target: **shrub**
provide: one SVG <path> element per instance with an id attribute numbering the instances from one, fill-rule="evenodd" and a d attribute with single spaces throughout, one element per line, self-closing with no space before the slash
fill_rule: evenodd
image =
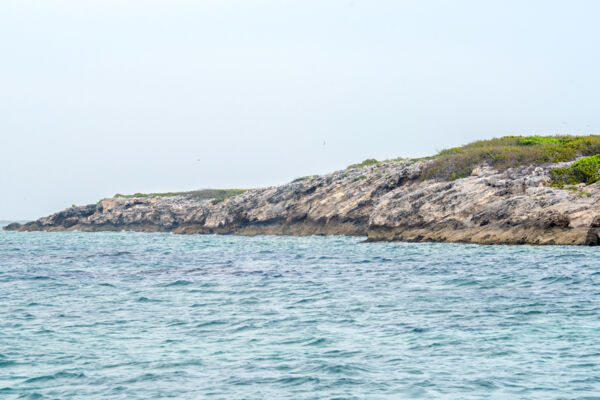
<path id="1" fill-rule="evenodd" d="M 375 159 L 371 158 L 372 159 L 367 159 L 361 162 L 362 163 L 352 164 L 347 167 L 347 169 L 349 169 L 360 168 L 373 165 L 377 165 L 381 164 L 381 162 Z"/>
<path id="2" fill-rule="evenodd" d="M 559 168 L 551 170 L 551 182 L 553 186 L 575 185 L 580 183 L 584 183 L 587 185 L 594 183 L 600 180 L 600 175 L 599 171 L 600 167 L 600 154 L 596 154 L 596 155 L 584 158 L 574 163 L 569 168 Z"/>
<path id="3" fill-rule="evenodd" d="M 300 177 L 293 180 L 292 183 L 294 183 L 306 180 L 312 177 L 310 176 L 302 176 L 304 177 Z"/>
<path id="4" fill-rule="evenodd" d="M 530 136 L 519 140 L 518 145 L 523 146 L 529 145 L 546 144 L 560 144 L 563 140 L 559 137 L 554 137 L 534 136 Z"/>

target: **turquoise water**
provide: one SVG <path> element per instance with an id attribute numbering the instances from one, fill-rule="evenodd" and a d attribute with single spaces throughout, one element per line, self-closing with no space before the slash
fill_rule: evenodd
<path id="1" fill-rule="evenodd" d="M 0 232 L 0 399 L 145 399 L 169 397 L 187 399 L 600 399 L 600 253 L 595 248 L 382 243 L 362 244 L 359 237 L 276 237 L 192 236 L 146 233 L 32 233 Z"/>

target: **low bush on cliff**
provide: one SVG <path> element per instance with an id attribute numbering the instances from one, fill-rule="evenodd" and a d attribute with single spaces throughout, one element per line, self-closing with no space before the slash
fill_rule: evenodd
<path id="1" fill-rule="evenodd" d="M 138 197 L 142 198 L 151 197 L 166 197 L 185 196 L 187 192 L 174 192 L 152 193 L 141 193 L 137 192 L 139 193 L 129 194 L 122 194 L 118 193 L 113 196 L 115 198 L 131 198 Z"/>
<path id="2" fill-rule="evenodd" d="M 481 163 L 486 163 L 500 170 L 526 165 L 575 160 L 578 156 L 590 156 L 600 153 L 600 135 L 590 135 L 588 136 L 510 136 L 488 140 L 477 141 L 461 147 L 452 148 L 440 151 L 425 168 L 421 176 L 422 180 L 431 179 L 451 180 L 469 176 L 474 168 Z"/>
<path id="3" fill-rule="evenodd" d="M 296 178 L 291 182 L 294 183 L 295 183 L 303 181 L 310 179 L 314 177 L 315 176 L 311 175 L 309 176 L 305 176 Z"/>
<path id="4" fill-rule="evenodd" d="M 114 198 L 152 197 L 172 197 L 179 196 L 202 200 L 207 200 L 212 199 L 222 201 L 233 196 L 244 193 L 248 189 L 205 189 L 201 190 L 184 192 L 174 192 L 152 193 L 136 193 L 131 195 L 115 194 Z"/>
<path id="5" fill-rule="evenodd" d="M 580 183 L 584 183 L 587 185 L 594 183 L 600 180 L 600 175 L 599 171 L 600 167 L 600 154 L 596 154 L 596 155 L 584 158 L 574 163 L 569 168 L 559 168 L 551 170 L 551 182 L 553 186 L 576 185 Z"/>
<path id="6" fill-rule="evenodd" d="M 360 168 L 368 166 L 377 165 L 382 164 L 380 163 L 382 162 L 372 158 L 371 159 L 367 159 L 359 163 L 349 165 L 347 168 L 348 169 Z"/>

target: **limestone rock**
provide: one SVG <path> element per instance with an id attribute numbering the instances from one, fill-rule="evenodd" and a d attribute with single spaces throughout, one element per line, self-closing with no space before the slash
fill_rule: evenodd
<path id="1" fill-rule="evenodd" d="M 600 183 L 572 191 L 548 187 L 549 172 L 552 168 L 563 167 L 569 163 L 528 166 L 497 171 L 484 164 L 476 168 L 471 176 L 448 182 L 422 181 L 418 178 L 428 161 L 414 162 L 408 160 L 334 172 L 327 175 L 312 177 L 284 185 L 251 190 L 218 203 L 181 197 L 131 198 L 104 199 L 96 204 L 71 208 L 23 225 L 11 224 L 3 229 L 26 231 L 51 231 L 74 230 L 87 231 L 110 230 L 165 231 L 178 233 L 263 234 L 306 235 L 319 234 L 366 235 L 369 241 L 388 240 L 458 242 L 492 244 L 559 244 L 600 245 Z"/>

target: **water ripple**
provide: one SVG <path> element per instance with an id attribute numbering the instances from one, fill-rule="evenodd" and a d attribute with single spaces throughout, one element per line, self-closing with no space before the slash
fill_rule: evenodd
<path id="1" fill-rule="evenodd" d="M 200 398 L 231 399 L 396 399 L 400 398 L 453 399 L 523 398 L 530 399 L 593 399 L 600 393 L 600 256 L 594 248 L 385 243 L 361 244 L 361 238 L 335 237 L 234 237 L 113 232 L 91 233 L 34 233 L 0 232 L 0 399 Z"/>

